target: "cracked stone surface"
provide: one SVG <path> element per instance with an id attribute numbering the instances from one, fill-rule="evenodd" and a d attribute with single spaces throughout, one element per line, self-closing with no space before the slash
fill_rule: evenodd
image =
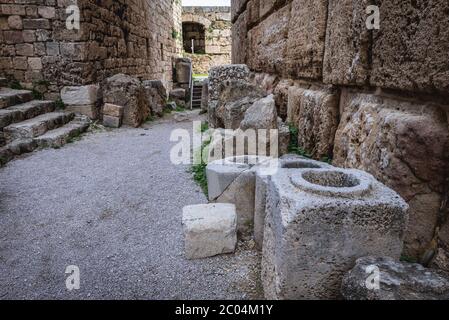
<path id="1" fill-rule="evenodd" d="M 198 118 L 197 113 L 187 113 L 183 122 L 176 122 L 173 117 L 146 124 L 140 129 L 125 128 L 85 135 L 82 139 L 57 150 L 47 149 L 13 161 L 0 170 L 0 299 L 256 299 L 261 297 L 258 279 L 260 257 L 251 243 L 239 242 L 235 254 L 192 261 L 185 259 L 181 219 L 183 206 L 208 202 L 193 180 L 187 166 L 173 166 L 169 160 L 170 148 L 175 144 L 169 142 L 171 131 L 176 128 L 192 129 L 191 120 Z M 68 265 L 76 265 L 80 267 L 81 290 L 67 291 L 65 270 Z"/>

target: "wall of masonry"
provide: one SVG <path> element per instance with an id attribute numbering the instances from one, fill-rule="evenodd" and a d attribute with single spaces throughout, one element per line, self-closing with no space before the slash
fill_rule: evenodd
<path id="1" fill-rule="evenodd" d="M 151 0 L 116 1 L 70 0 L 26 0 L 20 1 L 0 0 L 0 38 L 2 45 L 0 51 L 0 73 L 9 79 L 18 81 L 26 88 L 37 88 L 45 93 L 46 98 L 55 98 L 63 86 L 76 86 L 97 83 L 116 73 L 124 73 L 144 79 L 161 79 L 170 86 L 172 79 L 172 57 L 181 54 L 181 39 L 177 39 L 174 35 L 181 32 L 181 2 L 172 0 L 149 1 Z M 67 7 L 76 3 L 80 10 L 80 30 L 68 30 L 65 22 L 72 12 L 66 13 Z"/>
<path id="2" fill-rule="evenodd" d="M 210 68 L 219 65 L 231 63 L 231 47 L 232 43 L 231 38 L 231 7 L 183 7 L 182 22 L 194 22 L 199 23 L 205 26 L 205 54 L 191 54 L 191 52 L 186 52 L 184 56 L 191 58 L 195 73 L 207 73 Z"/>
<path id="3" fill-rule="evenodd" d="M 449 223 L 440 224 L 438 217 L 448 213 L 448 208 L 440 208 L 443 198 L 447 196 L 449 172 L 449 133 L 448 129 L 449 65 L 449 4 L 446 0 L 427 1 L 377 0 L 232 0 L 233 63 L 246 63 L 254 72 L 276 75 L 276 79 L 266 86 L 275 94 L 279 115 L 299 129 L 298 143 L 303 150 L 318 159 L 332 158 L 335 165 L 366 170 L 401 194 L 410 205 L 410 219 L 405 240 L 405 254 L 414 257 L 420 256 L 428 248 L 433 238 L 437 239 L 440 247 L 449 251 Z M 380 10 L 380 29 L 369 30 L 366 25 L 368 5 L 377 5 Z M 442 231 L 436 232 L 438 225 Z"/>

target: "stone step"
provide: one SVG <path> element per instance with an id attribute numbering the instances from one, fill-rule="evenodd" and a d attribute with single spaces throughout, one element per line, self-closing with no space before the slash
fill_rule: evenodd
<path id="1" fill-rule="evenodd" d="M 60 147 L 69 142 L 73 138 L 78 136 L 87 130 L 89 123 L 85 121 L 80 121 L 74 120 L 57 129 L 49 131 L 41 136 L 34 138 L 38 146 L 42 148 L 49 147 Z"/>
<path id="2" fill-rule="evenodd" d="M 3 129 L 7 143 L 11 142 L 17 139 L 28 138 L 32 138 L 40 136 L 44 134 L 48 131 L 60 127 L 73 119 L 75 113 L 67 112 L 50 112 L 25 121 L 9 125 Z"/>
<path id="3" fill-rule="evenodd" d="M 30 119 L 45 113 L 51 112 L 55 110 L 55 104 L 51 101 L 46 101 L 35 100 L 22 104 L 17 105 L 4 109 L 0 109 L 0 130 L 7 126 L 11 124 Z"/>
<path id="4" fill-rule="evenodd" d="M 6 87 L 7 85 L 7 79 L 2 77 L 0 77 L 0 87 Z"/>
<path id="5" fill-rule="evenodd" d="M 0 109 L 7 108 L 14 105 L 28 102 L 32 100 L 33 98 L 32 92 L 28 90 L 18 90 L 2 87 L 4 88 L 0 88 Z"/>

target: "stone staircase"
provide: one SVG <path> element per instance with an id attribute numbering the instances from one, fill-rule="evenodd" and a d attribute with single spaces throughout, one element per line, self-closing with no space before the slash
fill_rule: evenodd
<path id="1" fill-rule="evenodd" d="M 2 87 L 0 89 L 0 167 L 17 156 L 24 153 L 31 152 L 38 148 L 55 147 L 60 147 L 70 141 L 73 137 L 77 136 L 86 131 L 89 126 L 89 120 L 81 116 L 77 116 L 73 113 L 60 110 L 56 110 L 54 102 L 50 101 L 33 100 L 32 92 L 27 90 L 18 90 Z M 0 78 L 0 84 L 5 85 L 6 81 Z"/>
<path id="2" fill-rule="evenodd" d="M 202 93 L 202 84 L 200 85 L 195 83 L 193 88 L 192 107 L 193 108 L 199 108 L 201 107 Z"/>

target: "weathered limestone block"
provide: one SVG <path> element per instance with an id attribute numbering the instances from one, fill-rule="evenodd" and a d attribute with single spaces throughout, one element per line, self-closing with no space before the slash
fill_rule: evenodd
<path id="1" fill-rule="evenodd" d="M 275 100 L 278 115 L 284 122 L 287 118 L 288 95 L 289 86 L 290 88 L 293 84 L 293 80 L 283 79 L 278 83 L 273 92 Z"/>
<path id="2" fill-rule="evenodd" d="M 84 115 L 88 117 L 93 120 L 98 119 L 99 119 L 100 115 L 100 108 L 96 104 L 93 104 L 89 105 L 69 105 L 65 107 L 65 111 L 72 112 L 78 114 Z"/>
<path id="3" fill-rule="evenodd" d="M 299 122 L 300 109 L 301 105 L 301 99 L 305 90 L 307 90 L 298 86 L 290 86 L 289 88 L 288 86 L 288 91 L 287 98 L 288 96 L 287 105 L 287 123 L 291 124 L 296 126 Z"/>
<path id="4" fill-rule="evenodd" d="M 103 90 L 103 98 L 105 103 L 109 103 L 125 107 L 124 108 L 123 124 L 129 125 L 134 127 L 138 127 L 147 119 L 150 114 L 150 105 L 145 89 L 139 80 L 130 76 L 122 74 L 117 74 L 105 80 Z"/>
<path id="5" fill-rule="evenodd" d="M 240 125 L 240 129 L 244 130 L 251 129 L 257 130 L 260 129 L 265 129 L 269 130 L 278 128 L 278 119 L 273 94 L 266 97 L 256 101 L 253 105 L 246 110 L 244 117 Z"/>
<path id="6" fill-rule="evenodd" d="M 290 133 L 290 129 L 288 125 L 282 121 L 282 119 L 278 117 L 278 152 L 280 156 L 284 155 L 288 153 L 291 137 Z"/>
<path id="7" fill-rule="evenodd" d="M 96 103 L 98 99 L 98 95 L 99 85 L 87 85 L 85 86 L 67 86 L 62 88 L 61 93 L 61 98 L 65 105 L 71 106 L 72 105 L 91 105 Z"/>
<path id="8" fill-rule="evenodd" d="M 446 114 L 437 106 L 431 105 L 424 105 L 361 94 L 352 94 L 344 91 L 342 102 L 343 113 L 336 135 L 334 153 L 334 164 L 338 166 L 362 169 L 372 174 L 378 179 L 399 193 L 410 205 L 410 217 L 405 240 L 405 254 L 412 257 L 418 258 L 430 243 L 433 237 L 443 190 L 444 181 L 448 170 L 449 131 Z"/>
<path id="9" fill-rule="evenodd" d="M 118 128 L 121 126 L 122 122 L 124 108 L 121 106 L 110 104 L 105 104 L 103 107 L 103 125 L 107 127 Z"/>
<path id="10" fill-rule="evenodd" d="M 247 13 L 248 11 L 247 23 L 248 27 L 251 27 L 256 24 L 259 20 L 260 16 L 260 0 L 249 0 L 247 6 Z"/>
<path id="11" fill-rule="evenodd" d="M 206 78 L 203 82 L 202 90 L 201 103 L 201 110 L 203 113 L 207 112 L 208 108 L 209 94 L 209 80 L 207 79 Z"/>
<path id="12" fill-rule="evenodd" d="M 260 17 L 264 17 L 265 16 L 277 8 L 279 8 L 285 4 L 289 0 L 260 0 L 259 9 L 259 13 Z"/>
<path id="13" fill-rule="evenodd" d="M 256 174 L 255 206 L 254 225 L 254 240 L 258 249 L 262 250 L 265 223 L 266 209 L 266 198 L 267 188 L 270 176 L 257 169 Z M 285 155 L 280 158 L 279 165 L 279 170 L 290 170 L 310 168 L 330 168 L 333 167 L 324 162 L 320 162 L 295 155 Z"/>
<path id="14" fill-rule="evenodd" d="M 369 57 L 370 41 L 370 30 L 367 29 L 366 24 L 367 15 L 366 10 L 367 6 L 371 4 L 371 1 L 365 0 L 358 1 L 348 0 L 329 0 L 324 62 L 323 67 L 323 78 L 325 83 L 345 85 L 348 84 L 357 84 L 362 85 L 367 84 L 369 77 L 370 55 Z"/>
<path id="15" fill-rule="evenodd" d="M 268 185 L 262 265 L 262 278 L 266 299 L 339 299 L 342 278 L 354 265 L 357 258 L 369 255 L 386 255 L 399 259 L 403 246 L 403 238 L 407 220 L 407 204 L 392 190 L 379 183 L 369 174 L 356 170 L 328 169 L 298 169 L 294 170 L 281 170 L 271 177 Z"/>
<path id="16" fill-rule="evenodd" d="M 350 300 L 445 300 L 449 299 L 449 278 L 431 269 L 424 268 L 422 265 L 396 261 L 388 257 L 376 257 L 372 256 L 358 259 L 355 267 L 344 276 L 342 283 L 342 293 L 345 299 Z M 367 288 L 367 279 L 375 266 L 380 271 L 379 282 L 380 288 L 377 290 Z M 368 284 L 374 284 L 372 281 Z"/>
<path id="17" fill-rule="evenodd" d="M 153 114 L 155 114 L 158 116 L 163 116 L 164 109 L 166 105 L 167 97 L 167 91 L 162 81 L 158 80 L 148 80 L 141 82 L 145 88 L 146 93 L 150 104 L 150 108 Z"/>
<path id="18" fill-rule="evenodd" d="M 448 18 L 449 6 L 448 1 L 434 1 L 430 3 L 417 1 L 384 0 L 380 1 L 381 29 L 374 31 L 372 54 L 372 69 L 371 84 L 376 86 L 401 89 L 413 91 L 418 90 L 430 92 L 438 91 L 447 93 L 449 89 L 449 22 Z"/>
<path id="19" fill-rule="evenodd" d="M 258 167 L 261 170 L 267 170 L 267 166 L 271 165 L 270 158 L 254 156 L 238 156 L 214 161 L 208 164 L 206 171 L 207 175 L 209 190 L 209 200 L 218 203 L 230 203 L 235 204 L 237 215 L 237 229 L 240 233 L 244 234 L 251 231 L 253 226 L 254 218 L 255 190 L 255 173 Z"/>
<path id="20" fill-rule="evenodd" d="M 294 109 L 299 110 L 297 126 L 298 130 L 298 146 L 309 153 L 314 159 L 332 158 L 335 134 L 338 126 L 339 118 L 339 94 L 331 91 L 323 90 L 305 90 L 300 93 L 299 101 L 300 105 Z"/>
<path id="21" fill-rule="evenodd" d="M 290 3 L 281 9 L 275 12 L 248 32 L 248 53 L 247 64 L 253 71 L 271 73 L 281 75 L 286 74 L 287 38 L 288 40 L 288 28 L 290 16 Z"/>
<path id="22" fill-rule="evenodd" d="M 104 104 L 103 109 L 103 115 L 106 115 L 115 117 L 119 117 L 119 118 L 123 116 L 123 112 L 124 108 L 121 106 L 110 104 L 106 103 L 108 104 Z"/>
<path id="23" fill-rule="evenodd" d="M 187 259 L 198 259 L 215 256 L 221 254 L 234 253 L 237 241 L 236 228 L 236 210 L 234 204 L 226 204 L 219 203 L 215 204 L 203 204 L 183 207 L 183 215 L 182 222 L 184 231 L 185 243 L 185 252 Z"/>
<path id="24" fill-rule="evenodd" d="M 191 60 L 187 58 L 179 58 L 175 60 L 176 78 L 176 82 L 179 84 L 189 84 L 191 79 Z"/>
<path id="25" fill-rule="evenodd" d="M 290 76 L 297 78 L 299 77 L 313 79 L 321 79 L 324 54 L 325 39 L 326 35 L 327 12 L 328 0 L 292 0 L 291 17 L 289 23 L 289 33 L 287 47 L 287 69 Z"/>
<path id="26" fill-rule="evenodd" d="M 265 93 L 259 88 L 245 81 L 237 80 L 229 80 L 222 83 L 219 89 L 220 94 L 218 99 L 214 105 L 209 99 L 209 122 L 212 127 L 220 127 L 228 129 L 235 129 L 239 128 L 242 121 L 244 119 L 245 113 L 253 104 L 255 102 L 265 96 Z"/>
<path id="27" fill-rule="evenodd" d="M 232 32 L 232 52 L 231 56 L 233 64 L 242 64 L 247 63 L 248 38 L 247 23 L 248 16 L 246 10 L 245 12 L 241 14 L 232 26 L 231 30 Z"/>
<path id="28" fill-rule="evenodd" d="M 430 265 L 431 268 L 444 272 L 448 275 L 449 275 L 449 252 L 442 248 L 438 248 L 435 253 L 434 257 L 431 262 Z M 448 242 L 449 237 L 444 237 L 444 240 L 446 240 L 446 247 Z"/>

